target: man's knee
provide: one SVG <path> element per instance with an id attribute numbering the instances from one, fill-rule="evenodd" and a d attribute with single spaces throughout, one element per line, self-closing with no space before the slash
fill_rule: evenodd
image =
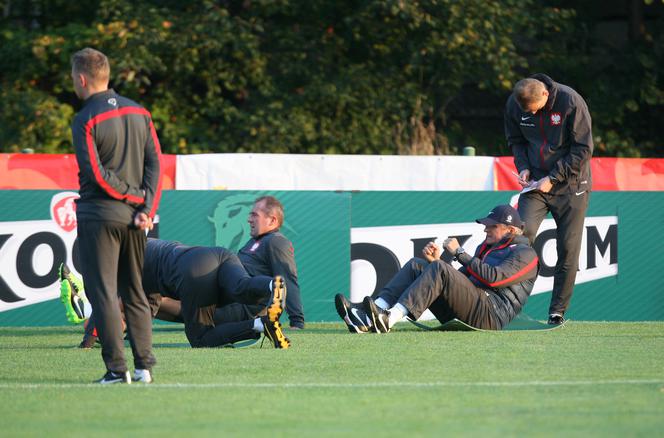
<path id="1" fill-rule="evenodd" d="M 427 267 L 428 263 L 427 261 L 421 258 L 414 257 L 409 260 L 404 266 L 414 272 L 418 272 L 418 273 L 422 271 Z"/>
<path id="2" fill-rule="evenodd" d="M 429 264 L 429 269 L 433 269 L 439 272 L 443 275 L 449 271 L 450 269 L 454 269 L 450 264 L 442 260 L 435 260 Z"/>

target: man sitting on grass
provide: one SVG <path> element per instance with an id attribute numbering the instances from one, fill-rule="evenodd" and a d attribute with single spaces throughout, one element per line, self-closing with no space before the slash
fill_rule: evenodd
<path id="1" fill-rule="evenodd" d="M 504 328 L 521 310 L 531 292 L 538 274 L 538 257 L 522 233 L 524 225 L 517 211 L 509 205 L 499 205 L 492 210 L 487 217 L 475 220 L 485 226 L 486 239 L 476 250 L 474 256 L 466 253 L 455 238 L 446 239 L 442 247 L 462 265 L 458 271 L 448 263 L 440 259 L 442 249 L 432 241 L 423 249 L 423 259 L 413 258 L 384 286 L 375 299 L 367 296 L 361 304 L 352 304 L 340 293 L 334 298 L 337 311 L 352 333 L 386 333 L 406 315 L 416 321 L 428 308 L 440 322 L 444 323 L 456 318 L 476 328 L 498 330 Z"/>

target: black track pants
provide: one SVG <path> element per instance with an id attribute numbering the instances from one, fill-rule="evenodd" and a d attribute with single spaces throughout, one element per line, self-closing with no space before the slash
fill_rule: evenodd
<path id="1" fill-rule="evenodd" d="M 549 312 L 563 314 L 568 309 L 571 299 L 578 269 L 579 260 L 585 216 L 589 201 L 589 192 L 585 191 L 579 194 L 573 193 L 561 195 L 553 195 L 542 193 L 538 191 L 531 191 L 519 197 L 518 211 L 525 224 L 524 234 L 535 248 L 534 240 L 541 223 L 550 211 L 556 224 L 557 261 L 554 273 L 554 282 Z"/>
<path id="2" fill-rule="evenodd" d="M 422 259 L 413 258 L 407 263 L 402 268 L 379 293 L 379 297 L 383 298 L 391 307 L 398 302 L 408 309 L 410 315 L 416 319 L 428 308 L 440 322 L 444 323 L 456 318 L 478 328 L 489 329 L 498 329 L 497 320 L 493 313 L 493 305 L 486 291 L 477 287 L 462 273 L 453 268 L 450 264 L 440 260 L 429 263 Z"/>
<path id="3" fill-rule="evenodd" d="M 177 268 L 180 272 L 181 282 L 178 286 L 178 294 L 181 298 L 181 311 L 185 326 L 185 333 L 192 347 L 210 347 L 222 345 L 238 340 L 253 338 L 257 334 L 252 330 L 253 318 L 244 321 L 224 323 L 215 323 L 215 311 L 220 307 L 235 303 L 247 305 L 267 305 L 271 295 L 270 285 L 271 277 L 263 276 L 250 277 L 235 254 L 222 248 L 209 248 L 201 247 L 188 252 L 179 260 Z"/>
<path id="4" fill-rule="evenodd" d="M 135 368 L 150 369 L 156 362 L 152 352 L 152 324 L 151 313 L 147 298 L 142 287 L 142 271 L 146 241 L 145 232 L 119 223 L 81 220 L 78 224 L 78 240 L 83 279 L 87 296 L 91 303 L 95 316 L 95 323 L 102 346 L 102 357 L 108 370 L 122 373 L 128 369 L 125 358 L 122 325 L 122 317 L 119 305 L 118 296 L 122 299 L 127 327 L 129 333 Z"/>

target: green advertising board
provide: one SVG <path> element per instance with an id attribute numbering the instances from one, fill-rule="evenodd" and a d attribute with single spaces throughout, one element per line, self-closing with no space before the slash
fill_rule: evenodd
<path id="1" fill-rule="evenodd" d="M 276 195 L 285 206 L 286 218 L 282 232 L 293 241 L 306 319 L 310 321 L 334 321 L 338 319 L 333 304 L 333 295 L 339 292 L 350 293 L 357 282 L 353 251 L 366 235 L 378 236 L 374 247 L 383 246 L 385 252 L 398 255 L 399 260 L 417 255 L 417 246 L 424 237 L 443 238 L 468 229 L 469 243 L 482 237 L 481 226 L 474 224 L 474 219 L 486 215 L 494 205 L 510 202 L 514 192 L 352 192 L 300 191 L 262 192 L 238 191 L 164 191 L 160 208 L 159 237 L 192 245 L 217 245 L 236 250 L 249 239 L 247 218 L 253 199 L 264 194 Z M 576 285 L 568 318 L 582 320 L 664 320 L 664 278 L 660 275 L 664 262 L 656 234 L 664 221 L 664 192 L 597 192 L 592 194 L 588 211 L 579 278 L 585 281 Z M 66 321 L 58 298 L 56 265 L 64 260 L 71 263 L 76 236 L 55 223 L 54 197 L 62 191 L 0 191 L 0 202 L 7 207 L 0 212 L 0 301 L 0 325 L 65 325 Z M 550 293 L 543 289 L 531 297 L 525 309 L 526 313 L 538 319 L 546 317 Z M 540 245 L 544 265 L 551 265 L 550 254 L 555 248 L 554 231 L 541 232 L 535 245 Z M 373 279 L 358 282 L 372 291 L 380 287 L 377 273 Z M 542 276 L 537 282 L 545 285 L 548 279 Z M 400 247 L 406 248 L 406 253 L 399 255 Z M 384 268 L 373 266 L 376 273 Z"/>
<path id="2" fill-rule="evenodd" d="M 660 275 L 664 267 L 664 255 L 660 249 L 658 233 L 664 223 L 664 192 L 596 192 L 591 195 L 586 222 L 588 233 L 596 232 L 593 225 L 598 223 L 599 233 L 610 231 L 616 235 L 602 235 L 593 242 L 589 237 L 582 248 L 589 260 L 582 260 L 579 264 L 591 266 L 597 264 L 600 257 L 607 259 L 611 271 L 618 271 L 602 277 L 602 273 L 597 274 L 598 278 L 576 285 L 572 301 L 567 316 L 572 319 L 585 320 L 664 320 L 664 276 Z M 352 227 L 359 228 L 405 226 L 472 222 L 477 218 L 485 216 L 494 205 L 509 203 L 517 192 L 365 192 L 352 194 Z M 537 319 L 544 319 L 548 312 L 550 293 L 540 293 L 530 297 L 524 311 Z M 607 218 L 616 224 L 607 229 L 597 218 Z"/>
<path id="3" fill-rule="evenodd" d="M 57 267 L 63 260 L 71 263 L 74 244 L 68 233 L 54 225 L 50 209 L 52 197 L 61 192 L 51 191 L 0 191 L 0 201 L 11 207 L 0 212 L 0 236 L 0 243 L 10 242 L 0 247 L 0 297 L 14 295 L 25 300 L 32 297 L 35 303 L 0 312 L 0 326 L 66 325 L 63 307 L 58 299 Z M 330 192 L 269 192 L 281 200 L 285 209 L 285 222 L 282 231 L 293 243 L 306 318 L 310 321 L 331 320 L 333 313 L 331 297 L 336 293 L 347 290 L 350 280 L 348 263 L 350 251 L 350 193 Z M 197 191 L 165 191 L 160 205 L 158 231 L 159 238 L 178 241 L 191 245 L 223 246 L 237 251 L 249 239 L 248 214 L 255 198 L 267 192 Z M 59 241 L 65 241 L 66 254 L 59 251 L 46 255 L 45 267 L 26 266 L 17 255 L 26 253 L 28 245 L 36 257 L 40 250 L 25 243 L 47 234 L 45 246 L 60 247 Z M 23 279 L 30 278 L 31 274 L 49 283 L 48 287 L 33 289 L 28 287 Z"/>

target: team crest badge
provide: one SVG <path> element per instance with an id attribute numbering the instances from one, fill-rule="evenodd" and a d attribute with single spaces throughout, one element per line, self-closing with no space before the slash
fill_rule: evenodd
<path id="1" fill-rule="evenodd" d="M 51 217 L 57 224 L 62 229 L 67 232 L 71 232 L 77 227 L 76 208 L 75 200 L 79 198 L 79 194 L 75 192 L 63 192 L 55 195 L 51 201 Z"/>
<path id="2" fill-rule="evenodd" d="M 561 124 L 562 120 L 561 114 L 559 113 L 552 113 L 550 117 L 551 122 L 551 126 L 556 126 Z"/>
<path id="3" fill-rule="evenodd" d="M 251 252 L 255 252 L 258 248 L 260 245 L 260 241 L 259 243 L 258 241 L 254 243 L 250 249 Z"/>

